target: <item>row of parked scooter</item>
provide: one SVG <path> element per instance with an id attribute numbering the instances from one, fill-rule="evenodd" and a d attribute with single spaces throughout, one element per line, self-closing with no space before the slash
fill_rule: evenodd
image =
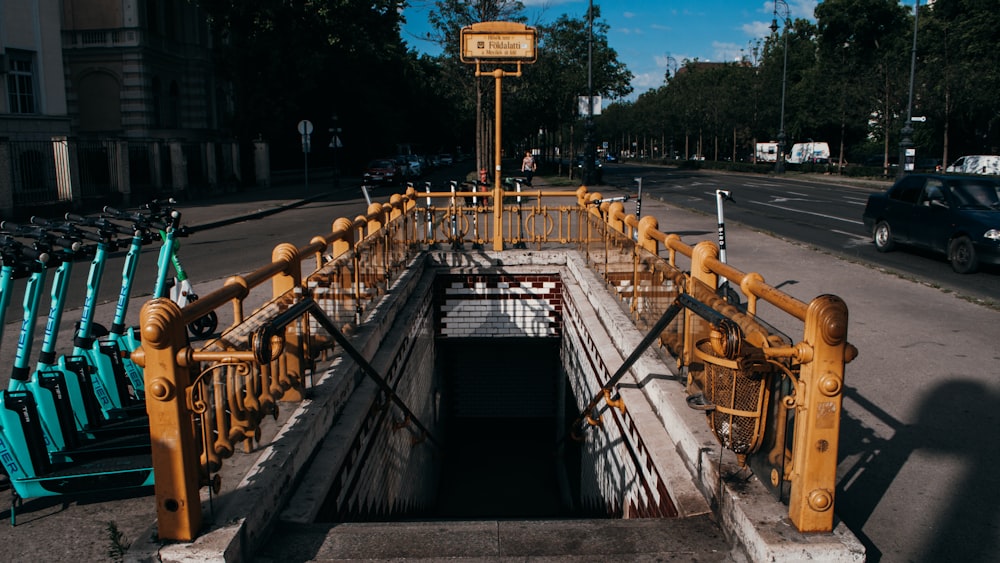
<path id="1" fill-rule="evenodd" d="M 28 498 L 152 485 L 153 479 L 142 369 L 127 358 L 141 344 L 137 328 L 126 326 L 126 317 L 142 247 L 159 242 L 160 246 L 153 297 L 169 297 L 182 306 L 197 298 L 177 255 L 178 237 L 186 234 L 173 200 L 154 201 L 133 212 L 106 208 L 100 216 L 67 215 L 59 220 L 32 217 L 30 224 L 0 223 L 0 325 L 3 325 L 15 279 L 24 279 L 23 314 L 9 385 L 0 396 L 0 465 L 12 490 L 11 523 L 16 525 L 16 509 Z M 62 325 L 73 265 L 90 259 L 83 307 L 75 326 L 72 348 L 58 356 L 57 336 Z M 98 295 L 109 254 L 127 248 L 121 276 L 121 287 L 109 329 L 94 320 Z M 30 360 L 46 279 L 51 271 L 49 308 L 36 361 Z M 194 336 L 203 337 L 216 331 L 217 319 L 213 313 L 188 326 Z"/>

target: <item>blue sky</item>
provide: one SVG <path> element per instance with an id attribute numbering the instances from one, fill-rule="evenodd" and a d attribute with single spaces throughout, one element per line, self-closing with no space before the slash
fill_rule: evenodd
<path id="1" fill-rule="evenodd" d="M 750 52 L 753 42 L 769 34 L 775 4 L 770 0 L 594 0 L 594 4 L 601 7 L 601 18 L 611 26 L 608 32 L 609 44 L 634 75 L 632 99 L 638 94 L 662 85 L 667 66 L 681 65 L 683 60 L 696 58 L 703 61 L 733 61 Z M 403 28 L 403 38 L 412 48 L 435 55 L 440 50 L 428 41 L 419 39 L 430 29 L 426 19 L 427 12 L 435 6 L 433 0 L 410 0 L 410 7 L 402 12 L 408 23 Z M 523 0 L 530 24 L 552 22 L 563 14 L 583 18 L 587 13 L 588 0 Z M 819 0 L 786 0 L 792 18 L 813 18 L 813 12 Z M 902 0 L 909 5 L 913 0 Z"/>

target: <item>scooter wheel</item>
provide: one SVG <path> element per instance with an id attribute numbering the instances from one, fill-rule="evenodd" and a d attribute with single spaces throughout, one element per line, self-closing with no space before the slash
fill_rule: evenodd
<path id="1" fill-rule="evenodd" d="M 215 332 L 218 326 L 218 318 L 216 313 L 212 311 L 189 324 L 188 329 L 195 338 L 204 338 Z"/>

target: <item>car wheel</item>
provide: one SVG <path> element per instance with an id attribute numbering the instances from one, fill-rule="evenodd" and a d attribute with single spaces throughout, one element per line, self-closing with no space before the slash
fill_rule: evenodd
<path id="1" fill-rule="evenodd" d="M 879 221 L 875 226 L 873 230 L 873 238 L 876 248 L 879 252 L 887 252 L 892 251 L 895 245 L 893 241 L 891 228 L 886 221 Z"/>
<path id="2" fill-rule="evenodd" d="M 961 274 L 966 274 L 975 272 L 978 267 L 978 258 L 972 241 L 968 237 L 962 236 L 950 241 L 948 257 L 954 271 Z"/>

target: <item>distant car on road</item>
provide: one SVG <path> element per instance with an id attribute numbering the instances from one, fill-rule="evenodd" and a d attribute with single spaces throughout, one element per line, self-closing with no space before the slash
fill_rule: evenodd
<path id="1" fill-rule="evenodd" d="M 864 226 L 871 232 L 876 249 L 881 252 L 893 250 L 897 243 L 925 249 L 944 254 L 957 273 L 974 273 L 980 264 L 1000 264 L 1000 179 L 964 176 L 928 174 L 911 174 L 899 179 L 888 191 L 869 195 L 863 215 Z"/>
<path id="2" fill-rule="evenodd" d="M 410 155 L 406 157 L 410 175 L 413 178 L 419 178 L 423 176 L 424 170 L 422 159 L 416 155 Z"/>
<path id="3" fill-rule="evenodd" d="M 402 181 L 402 176 L 399 168 L 393 159 L 378 159 L 370 161 L 363 175 L 363 180 L 365 184 L 372 185 L 389 185 L 396 184 Z"/>
<path id="4" fill-rule="evenodd" d="M 594 160 L 593 172 L 594 174 L 594 180 L 598 183 L 603 183 L 603 164 L 600 158 Z M 581 178 L 583 173 L 583 168 L 585 161 L 585 156 L 578 154 L 575 160 L 575 165 Z"/>
<path id="5" fill-rule="evenodd" d="M 438 159 L 442 167 L 443 166 L 450 166 L 454 163 L 454 159 L 452 155 L 448 153 L 443 153 L 438 155 Z"/>

